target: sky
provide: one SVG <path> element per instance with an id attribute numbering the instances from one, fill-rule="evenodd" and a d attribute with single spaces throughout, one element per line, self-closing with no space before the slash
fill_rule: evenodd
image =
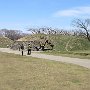
<path id="1" fill-rule="evenodd" d="M 68 29 L 72 28 L 71 22 L 76 18 L 81 18 L 79 19 L 84 18 L 82 19 L 86 18 L 90 18 L 90 0 L 0 0 L 0 29 L 6 28 L 7 29 L 22 30 L 24 31 L 29 29 L 30 28 L 45 27 L 49 27 L 63 29 Z"/>

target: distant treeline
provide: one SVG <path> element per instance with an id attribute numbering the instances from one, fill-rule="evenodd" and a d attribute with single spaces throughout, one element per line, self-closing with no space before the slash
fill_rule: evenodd
<path id="1" fill-rule="evenodd" d="M 24 37 L 26 34 L 19 30 L 11 30 L 5 29 L 1 29 L 0 32 L 0 36 L 6 37 L 12 40 L 18 40 L 20 38 Z"/>

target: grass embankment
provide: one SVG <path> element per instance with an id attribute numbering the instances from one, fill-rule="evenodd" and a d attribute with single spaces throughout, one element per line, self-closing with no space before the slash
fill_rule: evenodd
<path id="1" fill-rule="evenodd" d="M 58 51 L 63 51 L 61 52 L 66 51 L 70 51 L 68 52 L 73 51 L 78 51 L 82 50 L 80 51 L 86 50 L 90 50 L 90 43 L 87 39 L 80 37 L 73 36 L 61 35 L 54 35 L 50 36 L 50 39 L 53 40 L 54 46 L 55 44 L 54 49 Z"/>
<path id="2" fill-rule="evenodd" d="M 0 90 L 90 90 L 90 70 L 79 66 L 69 64 L 59 63 L 61 62 L 50 61 L 42 59 L 40 59 L 29 57 L 23 56 L 23 57 L 19 55 L 12 54 L 0 53 Z"/>
<path id="3" fill-rule="evenodd" d="M 3 47 L 1 48 L 6 48 L 8 46 L 6 45 L 10 45 L 14 42 L 13 41 L 6 37 L 0 37 L 0 48 Z"/>
<path id="4" fill-rule="evenodd" d="M 68 56 L 73 57 L 83 58 L 87 58 L 90 59 L 90 43 L 87 39 L 79 37 L 74 36 L 60 35 L 51 35 L 50 38 L 53 42 L 54 44 L 54 50 L 50 51 L 48 51 L 44 52 L 44 53 L 56 55 Z"/>
<path id="5" fill-rule="evenodd" d="M 54 43 L 54 49 L 57 51 L 63 51 L 61 52 L 66 51 L 78 51 L 82 50 L 80 51 L 85 50 L 90 50 L 90 42 L 85 38 L 75 36 L 61 35 L 57 35 L 51 34 L 53 35 L 46 34 L 48 35 L 42 34 L 33 34 L 35 35 L 31 35 L 21 38 L 23 40 L 27 40 L 25 41 L 33 40 L 31 41 L 35 40 L 40 41 L 44 40 L 44 42 L 47 38 L 53 45 Z"/>

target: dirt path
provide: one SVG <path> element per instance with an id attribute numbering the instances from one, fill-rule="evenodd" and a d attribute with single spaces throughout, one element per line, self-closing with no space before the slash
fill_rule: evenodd
<path id="1" fill-rule="evenodd" d="M 68 47 L 71 40 L 71 38 L 67 43 L 65 48 L 66 50 L 67 51 L 68 51 Z"/>
<path id="2" fill-rule="evenodd" d="M 50 60 L 59 61 L 67 63 L 70 63 L 82 66 L 90 69 L 90 60 L 88 59 L 83 59 L 73 58 L 60 56 L 48 55 L 35 52 L 31 52 L 33 53 L 29 56 L 35 57 L 38 58 L 42 58 Z M 0 51 L 3 52 L 12 53 L 16 54 L 20 54 L 21 56 L 21 52 L 19 51 L 13 50 L 6 48 L 0 48 Z M 28 56 L 30 55 L 27 55 L 27 52 L 25 51 L 24 50 L 24 55 L 25 55 Z"/>

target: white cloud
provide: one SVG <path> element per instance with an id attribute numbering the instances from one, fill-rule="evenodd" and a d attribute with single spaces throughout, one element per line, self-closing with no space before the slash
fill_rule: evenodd
<path id="1" fill-rule="evenodd" d="M 90 15 L 90 7 L 75 7 L 75 8 L 64 10 L 56 11 L 58 12 L 54 13 L 54 16 L 56 17 L 67 16 L 71 16 L 69 17 L 74 16 L 84 16 L 82 15 L 86 16 Z"/>

